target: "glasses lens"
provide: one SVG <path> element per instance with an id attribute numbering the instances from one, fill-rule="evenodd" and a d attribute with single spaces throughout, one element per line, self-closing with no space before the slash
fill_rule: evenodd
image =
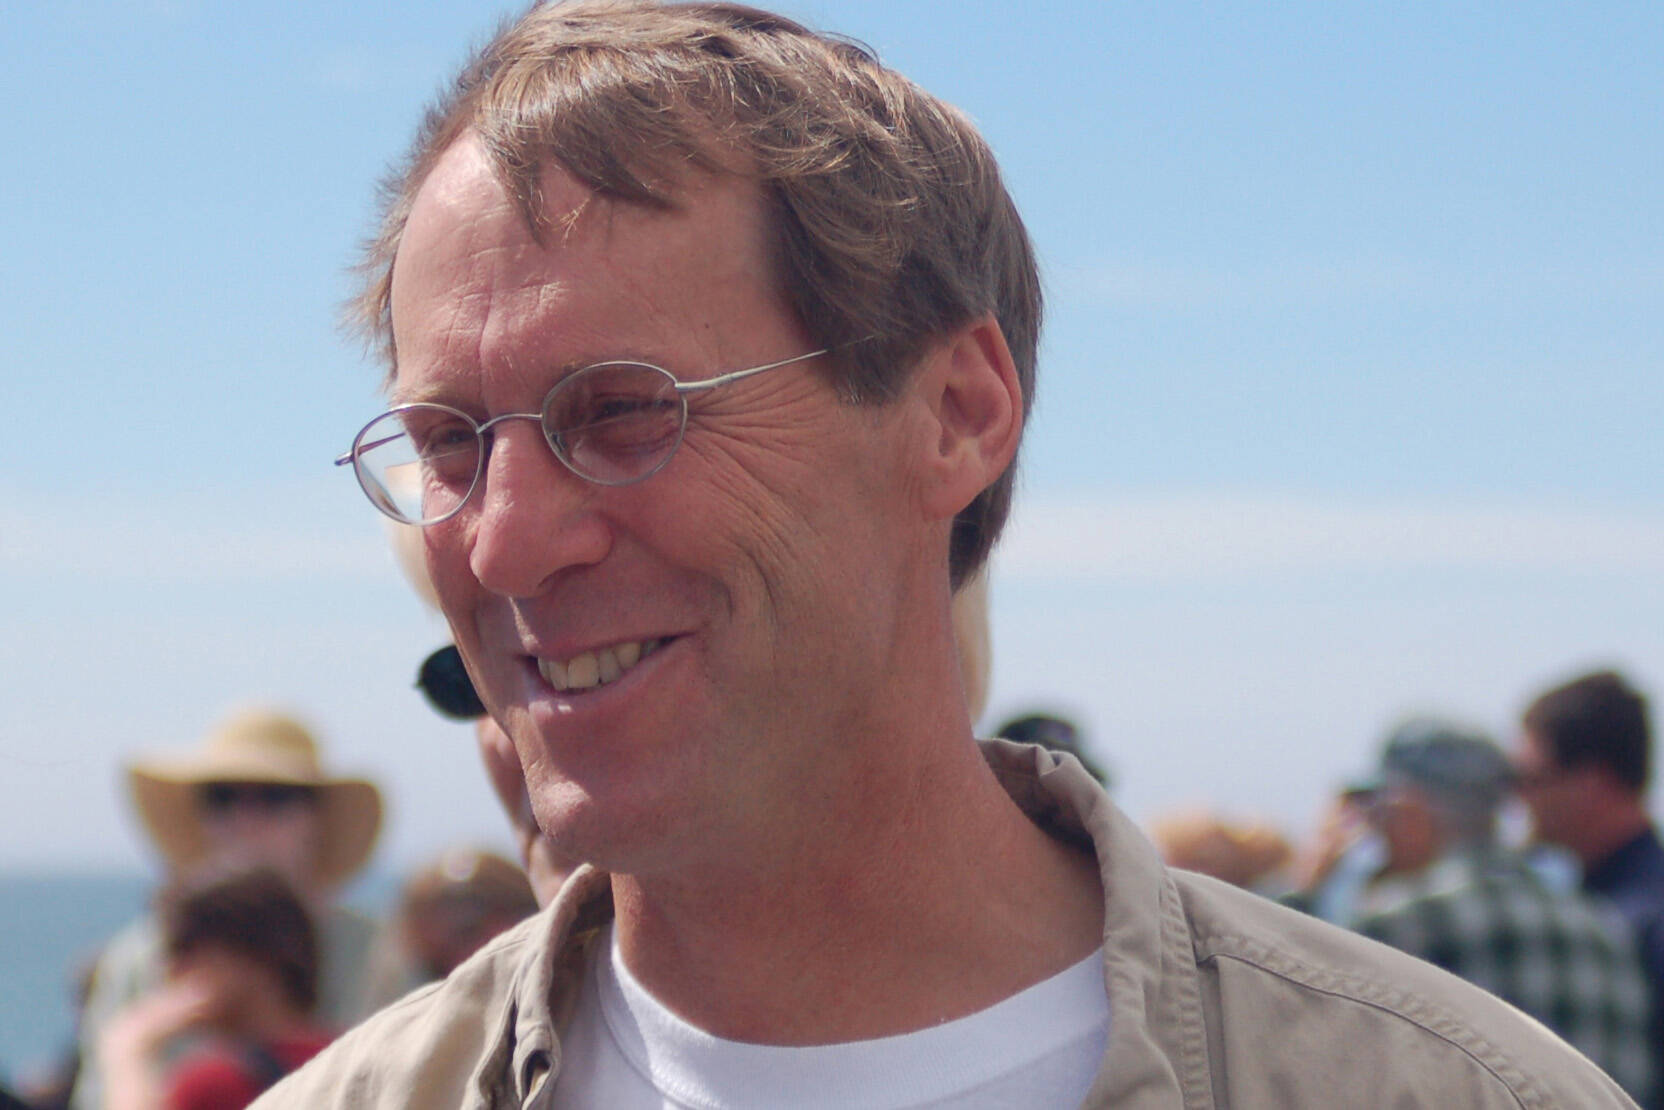
<path id="1" fill-rule="evenodd" d="M 409 524 L 433 523 L 452 515 L 472 491 L 480 469 L 480 439 L 476 425 L 467 417 L 444 406 L 413 404 L 398 407 L 375 420 L 361 432 L 355 444 L 354 465 L 359 481 L 372 503 L 390 518 Z"/>
<path id="2" fill-rule="evenodd" d="M 435 651 L 423 663 L 418 674 L 417 685 L 424 693 L 432 707 L 442 715 L 459 720 L 472 720 L 483 716 L 486 712 L 467 673 L 457 648 L 453 645 Z"/>
<path id="3" fill-rule="evenodd" d="M 670 373 L 644 363 L 605 363 L 585 368 L 562 380 L 546 399 L 542 425 L 552 448 L 577 474 L 601 484 L 620 485 L 643 479 L 664 466 L 681 441 L 687 411 Z"/>

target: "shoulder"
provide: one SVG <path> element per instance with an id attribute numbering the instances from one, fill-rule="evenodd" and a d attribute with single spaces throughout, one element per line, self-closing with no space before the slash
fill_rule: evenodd
<path id="1" fill-rule="evenodd" d="M 540 915 L 499 936 L 443 981 L 424 986 L 363 1021 L 266 1094 L 258 1104 L 261 1108 L 292 1107 L 300 1108 L 451 1107 L 462 1105 L 467 1088 L 510 1014 L 516 981 L 536 946 Z"/>
<path id="2" fill-rule="evenodd" d="M 1608 1078 L 1548 1030 L 1501 1001 L 1423 961 L 1224 884 L 1183 872 L 1173 872 L 1199 970 L 1213 1051 L 1226 1060 L 1254 1060 L 1255 1068 L 1232 1068 L 1224 1083 L 1243 1103 L 1258 1097 L 1285 1104 L 1321 1104 L 1341 1082 L 1350 1090 L 1369 1090 L 1377 1104 L 1413 1103 L 1431 1097 L 1446 1105 L 1550 1107 L 1618 1107 L 1632 1105 Z"/>
<path id="3" fill-rule="evenodd" d="M 147 913 L 130 921 L 107 941 L 97 957 L 97 973 L 101 976 L 122 976 L 147 975 L 159 969 L 161 954 L 161 942 L 157 920 Z"/>
<path id="4" fill-rule="evenodd" d="M 131 921 L 105 943 L 95 962 L 87 1008 L 91 1018 L 89 1025 L 96 1027 L 124 1005 L 148 991 L 160 980 L 162 970 L 161 943 L 156 921 L 153 916 L 146 914 Z"/>

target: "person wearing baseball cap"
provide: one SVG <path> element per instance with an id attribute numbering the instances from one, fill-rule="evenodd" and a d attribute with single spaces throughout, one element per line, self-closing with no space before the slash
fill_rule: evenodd
<path id="1" fill-rule="evenodd" d="M 1576 892 L 1556 889 L 1535 874 L 1519 853 L 1499 842 L 1496 817 L 1515 789 L 1514 773 L 1502 751 L 1480 732 L 1442 720 L 1421 717 L 1401 724 L 1386 738 L 1376 771 L 1353 788 L 1363 794 L 1367 824 L 1384 844 L 1384 875 L 1392 879 L 1397 900 L 1358 921 L 1357 931 L 1436 964 L 1501 997 L 1543 1022 L 1607 1071 L 1637 1101 L 1648 1105 L 1655 1080 L 1647 1038 L 1649 1000 L 1636 949 L 1622 923 Z"/>

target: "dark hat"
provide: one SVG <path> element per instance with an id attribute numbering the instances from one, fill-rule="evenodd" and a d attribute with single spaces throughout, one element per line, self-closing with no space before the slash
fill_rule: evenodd
<path id="1" fill-rule="evenodd" d="M 1070 719 L 1043 712 L 1038 712 L 1017 717 L 1005 722 L 995 731 L 995 735 L 1018 743 L 1035 744 L 1052 751 L 1072 753 L 1096 780 L 1108 789 L 1112 784 L 1112 775 L 1088 753 L 1076 725 Z"/>
<path id="2" fill-rule="evenodd" d="M 1397 726 L 1384 743 L 1377 773 L 1353 789 L 1376 790 L 1393 780 L 1404 781 L 1435 793 L 1466 796 L 1478 802 L 1499 803 L 1512 787 L 1515 778 L 1505 755 L 1490 739 L 1475 730 L 1433 718 L 1415 718 Z"/>

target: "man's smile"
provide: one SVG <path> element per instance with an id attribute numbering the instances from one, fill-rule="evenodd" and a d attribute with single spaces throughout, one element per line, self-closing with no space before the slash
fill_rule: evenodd
<path id="1" fill-rule="evenodd" d="M 535 657 L 538 672 L 547 683 L 558 691 L 582 691 L 611 683 L 656 651 L 666 641 L 663 637 L 644 640 L 622 642 L 583 652 L 563 660 L 541 657 Z"/>

